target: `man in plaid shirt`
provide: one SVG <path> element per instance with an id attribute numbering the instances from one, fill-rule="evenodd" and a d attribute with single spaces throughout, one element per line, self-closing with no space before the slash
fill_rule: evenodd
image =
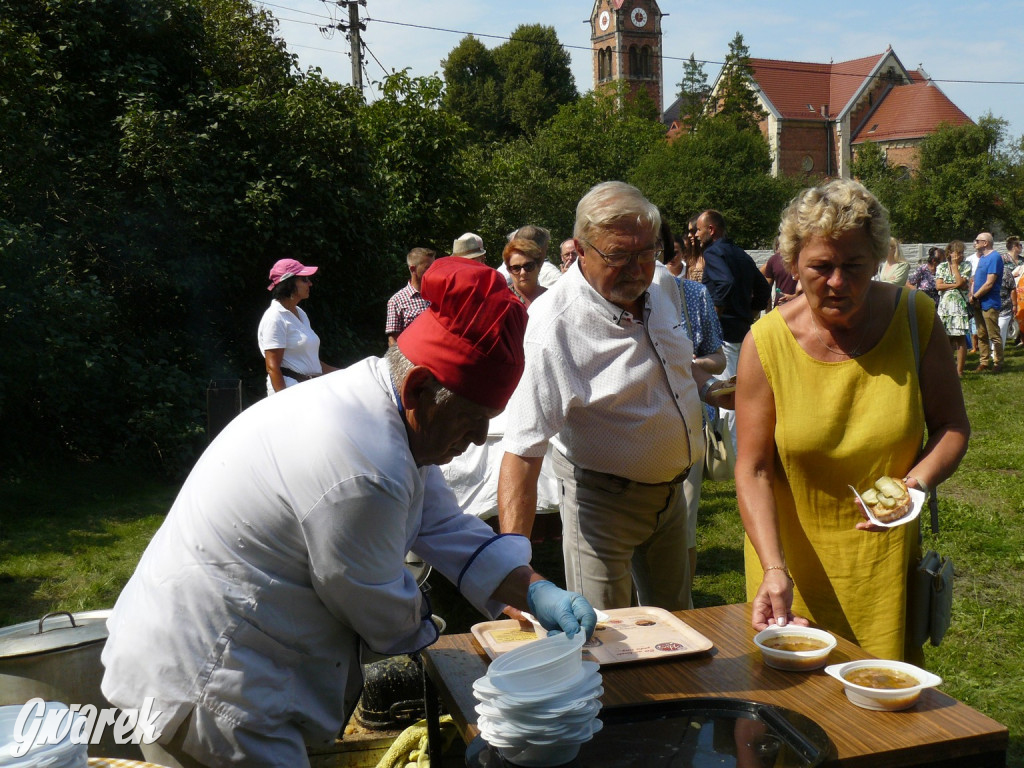
<path id="1" fill-rule="evenodd" d="M 426 270 L 433 262 L 436 255 L 434 251 L 426 248 L 416 247 L 407 254 L 407 263 L 410 275 L 410 282 L 390 298 L 387 305 L 387 316 L 385 332 L 388 337 L 388 346 L 397 344 L 397 338 L 414 319 L 429 306 L 429 302 L 420 295 L 421 278 Z"/>

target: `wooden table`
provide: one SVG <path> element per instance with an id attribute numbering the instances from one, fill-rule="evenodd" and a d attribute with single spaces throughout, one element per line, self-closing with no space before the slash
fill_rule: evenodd
<path id="1" fill-rule="evenodd" d="M 781 672 L 764 666 L 753 640 L 749 603 L 678 612 L 679 617 L 714 643 L 712 651 L 702 654 L 655 662 L 603 666 L 602 671 L 605 692 L 601 699 L 606 708 L 649 702 L 713 696 L 747 699 L 780 706 L 810 717 L 826 731 L 836 750 L 826 765 L 848 768 L 892 768 L 908 766 L 930 766 L 937 768 L 1005 766 L 1008 728 L 937 690 L 926 689 L 913 709 L 900 712 L 875 712 L 856 707 L 847 700 L 840 684 L 823 672 Z M 444 636 L 422 653 L 425 671 L 467 744 L 478 735 L 471 683 L 485 673 L 489 660 L 472 634 Z M 830 664 L 871 657 L 854 644 L 839 637 Z"/>

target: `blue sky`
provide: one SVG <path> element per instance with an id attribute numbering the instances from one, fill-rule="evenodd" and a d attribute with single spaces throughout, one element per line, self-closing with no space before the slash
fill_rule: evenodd
<path id="1" fill-rule="evenodd" d="M 847 5 L 805 1 L 727 0 L 715 3 L 686 0 L 662 0 L 666 106 L 674 97 L 684 61 L 693 52 L 713 81 L 735 32 L 741 31 L 753 57 L 823 62 L 847 60 L 880 53 L 891 45 L 908 70 L 921 66 L 972 120 L 989 112 L 1010 122 L 1008 134 L 1015 138 L 1024 134 L 1024 0 L 898 2 L 866 0 Z M 359 13 L 368 19 L 363 37 L 368 50 L 366 68 L 369 82 L 381 79 L 385 71 L 409 68 L 414 76 L 441 72 L 441 61 L 466 33 L 475 33 L 489 48 L 499 44 L 521 23 L 540 23 L 553 26 L 571 56 L 577 88 L 582 92 L 593 88 L 588 20 L 592 0 L 369 0 Z M 279 32 L 304 67 L 320 67 L 328 78 L 345 83 L 352 81 L 349 45 L 341 31 L 326 39 L 316 26 L 330 23 L 330 16 L 347 21 L 347 11 L 323 0 L 256 0 L 280 20 Z M 971 39 L 973 33 L 990 35 L 988 39 Z"/>

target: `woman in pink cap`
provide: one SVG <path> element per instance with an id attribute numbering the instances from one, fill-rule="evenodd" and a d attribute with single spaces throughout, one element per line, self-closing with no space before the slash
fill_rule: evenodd
<path id="1" fill-rule="evenodd" d="M 258 331 L 259 347 L 265 358 L 268 396 L 293 385 L 338 369 L 319 359 L 320 338 L 312 329 L 308 317 L 298 304 L 309 296 L 311 287 L 310 276 L 317 272 L 318 266 L 305 266 L 293 258 L 276 261 L 270 272 L 270 284 L 267 289 L 272 291 L 272 302 L 262 317 Z"/>

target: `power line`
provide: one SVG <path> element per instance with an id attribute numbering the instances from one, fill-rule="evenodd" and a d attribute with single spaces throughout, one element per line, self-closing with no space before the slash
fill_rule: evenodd
<path id="1" fill-rule="evenodd" d="M 511 36 L 477 32 L 377 18 L 366 15 L 365 21 L 437 32 L 442 32 L 505 41 L 513 40 Z M 1000 85 L 1017 86 L 1024 85 L 1024 81 L 966 79 L 929 77 L 930 82 L 975 85 Z M 758 68 L 767 71 L 800 74 L 806 74 L 815 63 L 808 62 L 806 66 L 798 66 L 799 63 L 784 63 L 780 60 L 775 64 L 767 64 L 762 62 L 773 61 L 761 59 Z M 833 71 L 828 74 L 835 77 L 850 77 L 862 80 L 868 77 L 868 73 Z M 559 47 L 591 53 L 593 49 L 589 47 L 562 43 L 558 43 Z M 724 61 L 693 59 L 697 64 L 707 65 L 724 66 Z M 669 56 L 663 53 L 662 60 L 688 62 L 690 57 Z M 292 19 L 280 19 L 296 23 L 320 26 L 316 23 Z M 263 5 L 281 8 L 288 10 L 296 10 L 264 1 Z M 538 45 L 556 45 L 545 41 L 528 41 Z M 310 12 L 298 11 L 310 15 L 319 16 Z"/>
<path id="2" fill-rule="evenodd" d="M 509 36 L 497 35 L 423 25 L 377 18 L 366 16 L 368 21 L 435 31 L 508 41 L 513 39 Z M 1006 85 L 1024 85 L 1024 81 L 981 80 L 941 78 L 929 77 L 930 81 L 940 83 L 976 84 Z M 777 65 L 758 64 L 759 68 L 782 72 L 806 73 L 809 69 L 783 65 Z M 869 75 L 849 72 L 831 72 L 832 75 L 854 77 L 863 79 Z M 593 48 L 582 46 L 559 43 L 564 48 L 591 52 Z M 668 56 L 663 53 L 661 59 L 684 62 L 689 61 L 689 57 Z M 697 63 L 724 66 L 724 61 L 703 60 L 695 59 Z M 550 44 L 542 41 L 535 41 L 536 44 Z M 616 49 L 611 49 L 618 54 Z"/>
<path id="3" fill-rule="evenodd" d="M 372 51 L 367 44 L 363 40 L 363 47 L 366 51 L 373 59 L 386 75 L 388 74 L 388 71 Z M 367 77 L 369 78 L 368 72 Z"/>

